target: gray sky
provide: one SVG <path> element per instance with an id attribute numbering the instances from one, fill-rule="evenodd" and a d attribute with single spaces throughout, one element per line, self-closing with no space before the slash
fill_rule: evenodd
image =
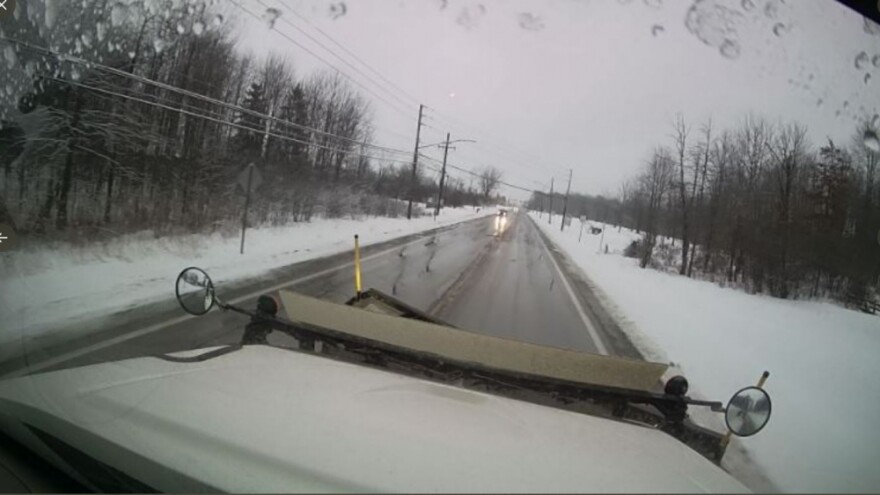
<path id="1" fill-rule="evenodd" d="M 872 58 L 880 53 L 880 36 L 868 33 L 862 17 L 829 0 L 678 0 L 541 0 L 361 0 L 345 2 L 345 15 L 338 15 L 340 2 L 325 0 L 261 0 L 283 12 L 272 31 L 233 6 L 229 8 L 241 29 L 241 48 L 262 56 L 272 50 L 288 54 L 300 77 L 326 65 L 279 35 L 281 30 L 399 107 L 399 102 L 295 30 L 288 22 L 304 29 L 340 55 L 354 61 L 289 10 L 301 14 L 400 88 L 433 109 L 422 142 L 440 142 L 447 130 L 456 138 L 477 139 L 479 144 L 460 144 L 449 162 L 474 169 L 488 163 L 503 170 L 507 181 L 529 187 L 565 179 L 569 166 L 574 170 L 573 191 L 616 194 L 620 181 L 636 172 L 655 145 L 668 143 L 670 121 L 680 111 L 694 127 L 711 115 L 717 128 L 732 125 L 751 111 L 775 120 L 795 120 L 806 125 L 815 144 L 829 136 L 839 142 L 848 142 L 858 115 L 880 111 L 880 58 L 872 65 Z M 412 150 L 418 104 L 404 95 L 406 115 L 368 94 L 374 105 L 377 144 Z M 255 13 L 267 10 L 258 0 L 239 0 Z M 864 50 L 868 59 L 857 69 L 856 58 Z M 375 75 L 374 82 L 389 87 Z M 426 152 L 440 158 L 440 151 Z"/>

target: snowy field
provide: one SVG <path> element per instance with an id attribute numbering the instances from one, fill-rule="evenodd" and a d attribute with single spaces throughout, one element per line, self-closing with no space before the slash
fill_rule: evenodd
<path id="1" fill-rule="evenodd" d="M 756 295 L 650 269 L 639 269 L 636 260 L 622 256 L 623 249 L 639 235 L 626 229 L 607 228 L 604 239 L 610 254 L 598 254 L 601 236 L 585 232 L 579 243 L 579 219 L 560 234 L 558 217 L 549 229 L 545 218 L 537 224 L 557 243 L 600 289 L 635 344 L 652 360 L 676 363 L 690 381 L 691 389 L 702 396 L 725 401 L 739 388 L 754 384 L 765 369 L 772 373 L 765 386 L 773 401 L 773 414 L 767 427 L 754 437 L 734 440 L 751 456 L 777 487 L 787 492 L 880 492 L 880 432 L 876 424 L 880 416 L 880 318 L 823 302 L 791 301 Z"/>
<path id="2" fill-rule="evenodd" d="M 402 236 L 475 218 L 494 212 L 491 208 L 478 212 L 471 207 L 458 209 L 445 208 L 436 221 L 431 215 L 413 219 L 373 217 L 356 220 L 343 219 L 319 220 L 282 227 L 251 228 L 247 231 L 244 255 L 239 254 L 240 235 L 196 235 L 155 238 L 151 235 L 125 236 L 109 242 L 85 247 L 61 245 L 0 255 L 0 313 L 4 322 L 0 334 L 0 346 L 22 336 L 34 337 L 74 321 L 103 315 L 158 299 L 173 297 L 175 278 L 182 268 L 195 265 L 203 268 L 218 282 L 257 276 L 275 268 L 352 249 L 354 235 L 358 234 L 363 246 Z"/>

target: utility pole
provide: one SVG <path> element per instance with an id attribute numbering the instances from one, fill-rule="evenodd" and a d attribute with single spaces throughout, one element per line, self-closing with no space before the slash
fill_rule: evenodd
<path id="1" fill-rule="evenodd" d="M 367 143 L 367 138 L 365 135 L 361 147 L 361 155 L 358 160 L 358 165 L 356 175 L 356 179 L 360 180 L 363 173 L 365 171 L 366 163 L 365 147 Z"/>
<path id="2" fill-rule="evenodd" d="M 446 165 L 448 152 L 450 141 L 450 134 L 448 131 L 447 135 L 444 150 L 443 162 L 441 171 L 441 175 L 439 183 L 439 188 L 437 202 L 435 206 L 435 218 L 439 215 L 443 194 L 445 178 Z"/>
<path id="3" fill-rule="evenodd" d="M 408 220 L 412 218 L 412 207 L 414 198 L 417 169 L 418 157 L 419 152 L 420 132 L 422 125 L 422 121 L 424 105 L 420 104 L 417 128 L 416 140 L 414 148 L 414 152 L 409 198 L 407 212 L 407 218 Z"/>
<path id="4" fill-rule="evenodd" d="M 553 196 L 554 178 L 551 177 L 551 184 L 549 197 L 548 220 L 548 225 L 552 225 L 552 214 Z"/>
<path id="5" fill-rule="evenodd" d="M 567 211 L 567 203 L 569 195 L 573 171 L 570 168 L 569 178 L 565 196 L 563 210 L 562 215 L 562 219 L 560 227 L 560 231 L 563 231 L 565 223 L 565 219 Z"/>
<path id="6" fill-rule="evenodd" d="M 247 166 L 247 180 L 245 190 L 245 199 L 244 208 L 242 216 L 242 229 L 240 247 L 240 254 L 243 254 L 245 242 L 245 236 L 247 225 L 248 212 L 253 181 L 255 165 L 252 163 Z"/>
<path id="7" fill-rule="evenodd" d="M 270 113 L 269 118 L 264 119 L 266 120 L 263 139 L 262 138 L 261 151 L 261 159 L 265 160 L 267 154 L 269 138 L 269 134 L 271 129 L 271 119 L 273 116 L 274 110 Z"/>

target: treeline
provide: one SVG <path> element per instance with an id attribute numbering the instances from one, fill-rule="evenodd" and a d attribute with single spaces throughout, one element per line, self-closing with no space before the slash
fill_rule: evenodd
<path id="1" fill-rule="evenodd" d="M 593 220 L 620 225 L 624 224 L 623 211 L 619 198 L 572 193 L 569 195 L 567 209 L 565 205 L 565 193 L 555 192 L 552 196 L 547 192 L 532 192 L 532 194 L 525 207 L 543 214 L 551 210 L 554 215 L 561 215 L 565 208 L 567 217 L 574 219 L 585 217 Z"/>
<path id="2" fill-rule="evenodd" d="M 374 147 L 370 103 L 338 74 L 326 71 L 298 77 L 289 59 L 274 54 L 263 58 L 238 53 L 230 13 L 217 10 L 213 2 L 133 1 L 129 3 L 87 0 L 74 2 L 18 2 L 18 15 L 4 19 L 0 42 L 6 68 L 0 80 L 0 146 L 0 222 L 14 223 L 21 233 L 63 236 L 152 229 L 158 232 L 200 230 L 229 224 L 241 214 L 241 199 L 235 180 L 248 163 L 256 163 L 265 181 L 252 200 L 252 223 L 303 221 L 317 215 L 404 214 L 410 193 L 420 203 L 437 196 L 437 179 L 421 170 L 413 183 L 407 156 Z M 461 178 L 447 178 L 444 197 L 447 205 L 477 204 L 484 196 L 477 188 L 467 188 Z M 222 106 L 201 96 L 228 103 Z"/>
<path id="3" fill-rule="evenodd" d="M 874 122 L 865 119 L 854 131 L 849 143 L 810 143 L 804 126 L 793 123 L 772 124 L 761 117 L 749 116 L 733 129 L 715 129 L 710 120 L 695 127 L 679 116 L 673 124 L 671 142 L 656 147 L 640 173 L 622 185 L 618 199 L 592 198 L 591 218 L 622 224 L 644 233 L 634 252 L 643 267 L 658 263 L 658 237 L 667 235 L 675 240 L 675 269 L 680 275 L 705 277 L 744 287 L 752 293 L 764 293 L 783 298 L 810 297 L 833 297 L 851 301 L 875 298 L 880 276 L 880 184 L 877 172 L 880 149 Z M 668 256 L 669 245 L 662 247 Z"/>

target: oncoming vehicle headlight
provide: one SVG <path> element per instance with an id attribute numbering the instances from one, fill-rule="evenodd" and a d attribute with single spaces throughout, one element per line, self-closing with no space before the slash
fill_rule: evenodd
<path id="1" fill-rule="evenodd" d="M 503 215 L 498 215 L 495 219 L 494 229 L 496 234 L 502 233 L 506 227 L 507 221 L 507 216 Z"/>

